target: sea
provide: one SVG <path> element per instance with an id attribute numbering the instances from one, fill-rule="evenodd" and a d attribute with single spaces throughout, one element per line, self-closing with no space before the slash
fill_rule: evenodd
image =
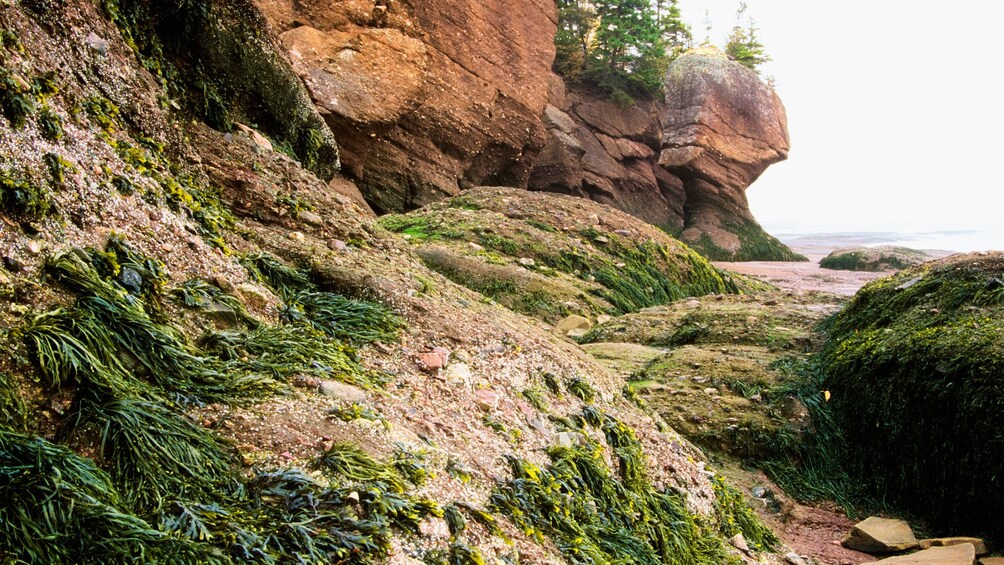
<path id="1" fill-rule="evenodd" d="M 845 247 L 862 246 L 868 247 L 888 245 L 900 246 L 918 250 L 938 252 L 938 255 L 961 252 L 1004 251 L 1004 227 L 993 229 L 987 228 L 904 231 L 841 231 L 832 227 L 820 228 L 811 226 L 794 224 L 764 224 L 765 230 L 789 246 L 804 253 L 809 252 L 826 254 L 833 250 Z"/>

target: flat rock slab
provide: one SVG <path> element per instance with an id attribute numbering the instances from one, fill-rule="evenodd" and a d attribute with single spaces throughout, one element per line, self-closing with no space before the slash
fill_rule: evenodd
<path id="1" fill-rule="evenodd" d="M 911 554 L 884 559 L 871 563 L 893 565 L 974 565 L 976 558 L 975 546 L 969 543 L 946 547 L 936 547 Z"/>
<path id="2" fill-rule="evenodd" d="M 891 553 L 912 549 L 918 546 L 918 542 L 908 523 L 901 520 L 890 519 L 875 517 L 870 517 L 855 525 L 851 532 L 842 540 L 842 544 L 847 548 L 869 553 Z"/>
<path id="3" fill-rule="evenodd" d="M 944 547 L 964 544 L 969 543 L 974 546 L 977 556 L 983 556 L 988 554 L 986 543 L 983 539 L 974 537 L 958 536 L 952 537 L 936 538 L 920 540 L 919 545 L 920 549 L 928 549 L 934 547 Z"/>
<path id="4" fill-rule="evenodd" d="M 979 565 L 1004 565 L 1004 557 L 985 557 L 979 560 Z"/>

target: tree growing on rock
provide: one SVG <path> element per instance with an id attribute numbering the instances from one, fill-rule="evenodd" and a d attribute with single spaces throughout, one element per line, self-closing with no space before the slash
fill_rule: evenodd
<path id="1" fill-rule="evenodd" d="M 554 69 L 568 80 L 589 82 L 608 92 L 616 100 L 630 104 L 636 96 L 655 97 L 661 92 L 663 76 L 671 60 L 691 45 L 690 27 L 683 23 L 675 0 L 558 0 L 559 24 L 556 39 L 557 54 Z"/>
<path id="2" fill-rule="evenodd" d="M 736 15 L 736 23 L 729 35 L 725 48 L 727 54 L 741 64 L 759 73 L 759 66 L 771 60 L 770 56 L 766 54 L 764 46 L 757 37 L 758 30 L 752 17 L 746 14 L 747 6 L 745 2 L 739 4 Z M 743 16 L 747 17 L 743 26 Z"/>

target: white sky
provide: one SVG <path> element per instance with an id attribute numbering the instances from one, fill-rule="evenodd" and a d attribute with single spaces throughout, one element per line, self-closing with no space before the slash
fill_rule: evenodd
<path id="1" fill-rule="evenodd" d="M 796 227 L 806 231 L 927 231 L 951 229 L 1004 229 L 1004 49 L 1004 0 L 847 0 L 823 2 L 807 0 L 747 0 L 748 11 L 760 29 L 759 36 L 772 60 L 761 71 L 776 78 L 777 91 L 786 106 L 792 145 L 788 161 L 771 166 L 747 192 L 754 214 L 766 228 Z M 679 5 L 698 43 L 705 37 L 705 6 L 710 10 L 713 42 L 721 46 L 734 21 L 738 0 L 679 0 Z"/>

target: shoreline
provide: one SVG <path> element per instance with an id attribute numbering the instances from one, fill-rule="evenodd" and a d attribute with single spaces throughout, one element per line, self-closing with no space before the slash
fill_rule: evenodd
<path id="1" fill-rule="evenodd" d="M 848 296 L 852 296 L 868 282 L 892 274 L 895 270 L 874 272 L 825 269 L 819 266 L 819 261 L 835 249 L 856 246 L 871 246 L 884 243 L 875 239 L 874 234 L 835 233 L 831 234 L 803 234 L 786 236 L 782 241 L 794 251 L 808 257 L 808 262 L 751 261 L 747 262 L 712 262 L 716 267 L 745 275 L 752 276 L 785 290 L 798 293 L 816 291 Z M 950 255 L 956 252 L 940 249 L 921 249 L 934 259 Z"/>

